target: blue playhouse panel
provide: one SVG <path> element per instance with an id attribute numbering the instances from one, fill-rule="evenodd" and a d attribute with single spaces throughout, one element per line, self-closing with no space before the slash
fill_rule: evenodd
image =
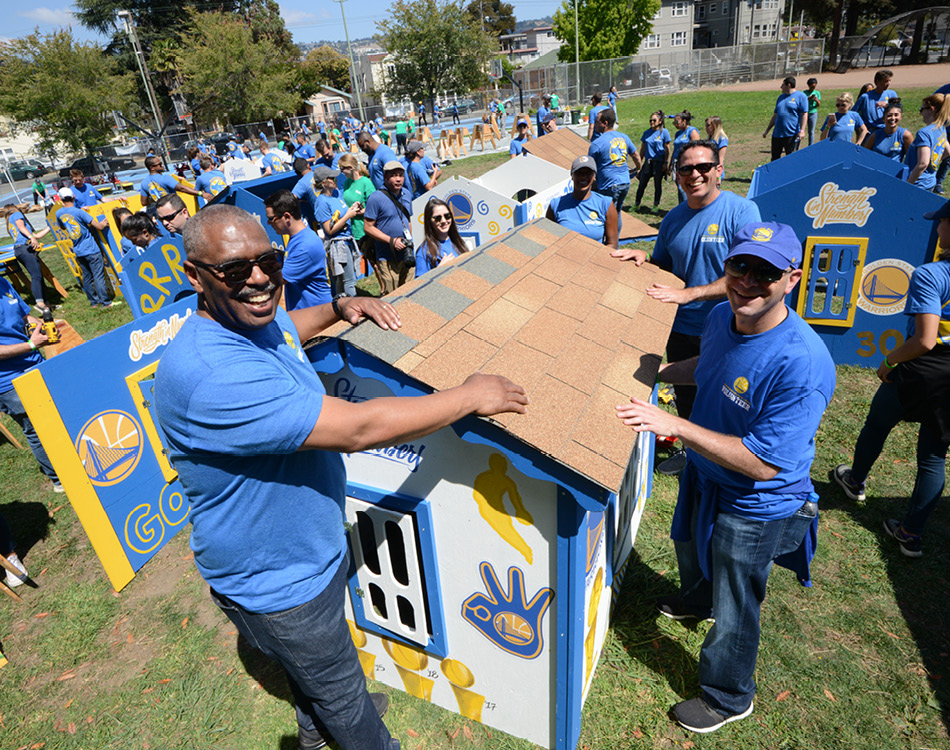
<path id="1" fill-rule="evenodd" d="M 152 313 L 186 296 L 193 295 L 194 291 L 185 274 L 183 266 L 185 255 L 181 236 L 173 238 L 165 237 L 154 242 L 140 255 L 133 250 L 122 261 L 122 270 L 119 274 L 124 294 L 136 319 Z"/>

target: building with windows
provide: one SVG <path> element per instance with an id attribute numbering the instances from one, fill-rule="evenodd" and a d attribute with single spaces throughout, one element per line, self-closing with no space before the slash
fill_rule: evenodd
<path id="1" fill-rule="evenodd" d="M 695 20 L 693 46 L 699 48 L 730 46 L 778 40 L 785 0 L 718 0 L 714 2 L 703 0 L 695 2 Z"/>
<path id="2" fill-rule="evenodd" d="M 562 42 L 554 36 L 553 27 L 549 26 L 531 28 L 521 32 L 498 36 L 501 53 L 507 55 L 508 59 L 515 67 L 519 67 L 538 58 L 547 53 L 560 47 Z"/>

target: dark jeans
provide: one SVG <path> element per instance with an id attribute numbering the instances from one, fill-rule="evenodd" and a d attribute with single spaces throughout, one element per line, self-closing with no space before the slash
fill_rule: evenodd
<path id="1" fill-rule="evenodd" d="M 807 117 L 808 143 L 809 146 L 813 145 L 815 137 L 818 113 L 816 112 L 808 113 Z"/>
<path id="2" fill-rule="evenodd" d="M 317 730 L 327 741 L 332 737 L 342 750 L 399 750 L 399 742 L 392 738 L 379 716 L 367 692 L 365 679 L 344 615 L 344 604 L 347 564 L 345 559 L 327 588 L 313 600 L 288 610 L 263 614 L 250 612 L 211 589 L 211 596 L 250 644 L 281 665 L 285 670 L 294 699 L 298 725 L 308 731 Z"/>
<path id="3" fill-rule="evenodd" d="M 405 152 L 407 143 L 407 134 L 403 133 L 396 133 L 396 151 L 397 155 Z"/>
<path id="4" fill-rule="evenodd" d="M 15 420 L 22 430 L 30 448 L 43 473 L 54 482 L 59 482 L 57 475 L 52 466 L 45 450 L 37 434 L 15 389 L 0 393 L 0 411 L 9 415 Z"/>
<path id="5" fill-rule="evenodd" d="M 76 259 L 82 270 L 82 287 L 91 305 L 95 306 L 108 304 L 109 300 L 107 295 L 103 256 L 100 251 L 90 255 L 82 256 L 77 255 Z"/>
<path id="6" fill-rule="evenodd" d="M 689 359 L 699 354 L 701 337 L 696 335 L 690 335 L 672 331 L 669 337 L 666 349 L 667 362 L 676 362 Z M 674 386 L 676 397 L 675 401 L 678 415 L 688 420 L 696 397 L 697 389 L 695 385 L 682 385 L 678 384 Z"/>
<path id="7" fill-rule="evenodd" d="M 13 248 L 15 257 L 25 268 L 30 278 L 31 292 L 36 303 L 41 306 L 44 302 L 43 282 L 40 264 L 37 253 L 28 245 L 18 245 Z"/>
<path id="8" fill-rule="evenodd" d="M 638 175 L 639 183 L 635 199 L 635 204 L 639 207 L 647 184 L 652 177 L 654 181 L 654 207 L 658 206 L 662 196 L 662 186 L 664 159 L 653 159 L 644 161 L 643 165 Z"/>
<path id="9" fill-rule="evenodd" d="M 755 695 L 754 673 L 760 636 L 760 611 L 766 592 L 767 580 L 775 558 L 798 548 L 815 517 L 804 508 L 788 518 L 768 521 L 760 521 L 721 511 L 717 516 L 711 541 L 712 581 L 703 579 L 694 542 L 675 542 L 681 582 L 681 596 L 689 608 L 700 611 L 712 609 L 715 622 L 706 637 L 700 653 L 699 676 L 702 697 L 714 709 L 728 716 L 739 714 L 748 708 Z"/>
<path id="10" fill-rule="evenodd" d="M 917 462 L 917 474 L 907 513 L 902 523 L 905 531 L 914 534 L 921 534 L 930 515 L 935 508 L 944 490 L 946 457 L 949 444 L 941 440 L 926 427 L 921 425 L 918 435 L 916 454 Z M 855 456 L 852 468 L 852 476 L 857 482 L 865 481 L 871 468 L 881 452 L 889 432 L 901 421 L 903 410 L 898 393 L 898 386 L 893 383 L 882 383 L 874 396 L 864 425 L 859 435 L 855 448 Z"/>
<path id="11" fill-rule="evenodd" d="M 618 238 L 622 224 L 622 209 L 631 184 L 629 182 L 624 184 L 618 184 L 602 190 L 597 190 L 597 192 L 610 198 L 616 208 L 618 217 Z"/>
<path id="12" fill-rule="evenodd" d="M 452 120 L 453 124 L 459 124 L 460 126 L 460 118 L 458 114 L 453 112 L 452 116 Z"/>
<path id="13" fill-rule="evenodd" d="M 786 137 L 772 137 L 771 142 L 771 160 L 774 161 L 781 157 L 783 152 L 788 155 L 798 150 L 800 141 L 797 135 Z"/>

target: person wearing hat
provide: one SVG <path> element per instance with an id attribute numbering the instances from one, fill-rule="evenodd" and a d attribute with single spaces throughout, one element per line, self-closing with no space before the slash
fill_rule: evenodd
<path id="1" fill-rule="evenodd" d="M 109 227 L 105 219 L 96 219 L 84 210 L 76 207 L 74 196 L 70 188 L 64 187 L 58 191 L 64 206 L 57 211 L 56 218 L 57 222 L 73 243 L 73 250 L 82 275 L 82 287 L 92 307 L 108 308 L 114 305 L 121 305 L 120 301 L 110 302 L 107 294 L 103 256 L 100 247 L 91 233 L 89 226 L 103 232 Z"/>
<path id="2" fill-rule="evenodd" d="M 433 174 L 430 178 L 422 162 L 424 155 L 424 144 L 417 140 L 411 140 L 407 146 L 405 172 L 410 187 L 411 187 L 413 200 L 435 187 L 441 174 L 441 169 L 433 164 Z"/>
<path id="3" fill-rule="evenodd" d="M 616 251 L 618 239 L 618 220 L 616 207 L 611 199 L 592 190 L 597 174 L 597 165 L 592 157 L 585 155 L 576 158 L 572 163 L 571 172 L 573 184 L 573 193 L 552 198 L 545 217 L 587 237 L 606 244 Z"/>
<path id="4" fill-rule="evenodd" d="M 399 161 L 394 160 L 384 164 L 384 189 L 372 193 L 367 200 L 364 215 L 364 230 L 375 242 L 377 266 L 381 295 L 385 295 L 414 278 L 414 258 L 411 227 L 412 209 L 412 193 L 405 185 L 405 169 Z"/>
<path id="5" fill-rule="evenodd" d="M 559 129 L 557 123 L 555 113 L 549 111 L 543 118 L 541 122 L 541 128 L 544 134 L 553 132 Z"/>
<path id="6" fill-rule="evenodd" d="M 320 190 L 317 198 L 315 214 L 318 222 L 323 230 L 327 253 L 328 265 L 334 299 L 343 296 L 356 296 L 356 266 L 361 258 L 352 233 L 351 219 L 363 214 L 363 206 L 358 202 L 349 207 L 338 190 L 338 179 L 341 173 L 337 170 L 321 165 L 315 168 L 313 172 L 314 187 Z"/>
<path id="7" fill-rule="evenodd" d="M 882 358 L 877 371 L 881 383 L 872 401 L 866 420 L 855 445 L 853 465 L 840 464 L 830 472 L 833 479 L 851 500 L 864 501 L 868 475 L 892 429 L 901 421 L 920 422 L 916 449 L 917 475 L 904 519 L 886 518 L 883 529 L 898 545 L 903 555 L 913 558 L 922 557 L 922 532 L 944 490 L 946 457 L 950 441 L 950 205 L 949 201 L 938 210 L 924 215 L 925 219 L 937 222 L 938 260 L 918 266 L 912 274 L 904 310 L 907 320 L 905 342 Z"/>
<path id="8" fill-rule="evenodd" d="M 785 224 L 754 222 L 737 231 L 725 261 L 727 301 L 716 306 L 707 318 L 699 356 L 661 366 L 658 379 L 673 383 L 695 383 L 698 391 L 692 414 L 687 420 L 638 399 L 617 407 L 618 418 L 636 431 L 678 437 L 687 447 L 687 460 L 671 527 L 680 575 L 680 592 L 656 602 L 661 613 L 674 620 L 714 620 L 701 649 L 699 664 L 700 695 L 672 706 L 671 715 L 685 729 L 705 734 L 753 713 L 754 677 L 760 631 L 760 612 L 773 562 L 793 570 L 804 585 L 809 585 L 808 565 L 817 535 L 817 500 L 809 472 L 815 455 L 815 434 L 835 387 L 835 364 L 821 339 L 784 301 L 801 279 L 802 246 L 793 229 Z"/>
<path id="9" fill-rule="evenodd" d="M 513 158 L 524 154 L 524 146 L 530 139 L 530 133 L 528 129 L 529 122 L 524 118 L 519 118 L 517 125 L 517 136 L 511 140 L 509 148 L 510 157 Z"/>

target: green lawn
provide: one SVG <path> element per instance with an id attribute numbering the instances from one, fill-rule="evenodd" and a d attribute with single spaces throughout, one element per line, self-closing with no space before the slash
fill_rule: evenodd
<path id="1" fill-rule="evenodd" d="M 667 720 L 670 704 L 695 694 L 698 650 L 709 625 L 687 627 L 655 616 L 652 599 L 676 589 L 676 560 L 667 534 L 675 498 L 676 480 L 657 477 L 584 713 L 580 747 L 595 750 L 642 748 L 950 749 L 950 635 L 947 603 L 950 599 L 950 516 L 944 506 L 930 520 L 923 559 L 906 560 L 880 529 L 884 517 L 901 515 L 914 480 L 914 428 L 905 424 L 894 431 L 869 480 L 869 498 L 863 505 L 849 502 L 827 483 L 828 468 L 847 460 L 877 384 L 873 371 L 839 366 L 837 393 L 819 432 L 813 476 L 822 497 L 820 545 L 812 570 L 815 587 L 805 590 L 782 568 L 773 573 L 764 610 L 755 714 L 710 736 L 689 735 Z M 97 749 L 220 748 L 224 750 L 295 748 L 295 721 L 282 675 L 238 642 L 232 627 L 214 608 L 192 563 L 185 532 L 172 540 L 121 594 L 114 594 L 67 500 L 49 491 L 28 452 L 0 443 L 1 505 L 40 589 L 23 591 L 24 604 L 0 601 L 0 641 L 10 662 L 0 672 L 0 748 Z M 725 188 L 745 194 L 753 167 L 768 160 L 768 142 L 761 138 L 777 92 L 741 94 L 710 91 L 620 102 L 620 124 L 637 141 L 651 110 L 692 110 L 697 126 L 706 115 L 720 114 L 731 140 Z M 454 748 L 527 750 L 533 746 L 387 688 L 393 702 L 386 722 L 408 750 Z M 130 319 L 128 308 L 92 312 L 74 282 L 60 312 L 87 338 Z M 498 163 L 491 155 L 456 162 L 471 177 Z M 905 127 L 918 128 L 917 101 L 925 92 L 901 92 L 909 109 Z M 46 260 L 61 280 L 71 279 L 62 260 L 49 252 Z M 664 192 L 663 209 L 676 204 L 672 182 Z M 838 92 L 822 91 L 827 102 Z"/>

